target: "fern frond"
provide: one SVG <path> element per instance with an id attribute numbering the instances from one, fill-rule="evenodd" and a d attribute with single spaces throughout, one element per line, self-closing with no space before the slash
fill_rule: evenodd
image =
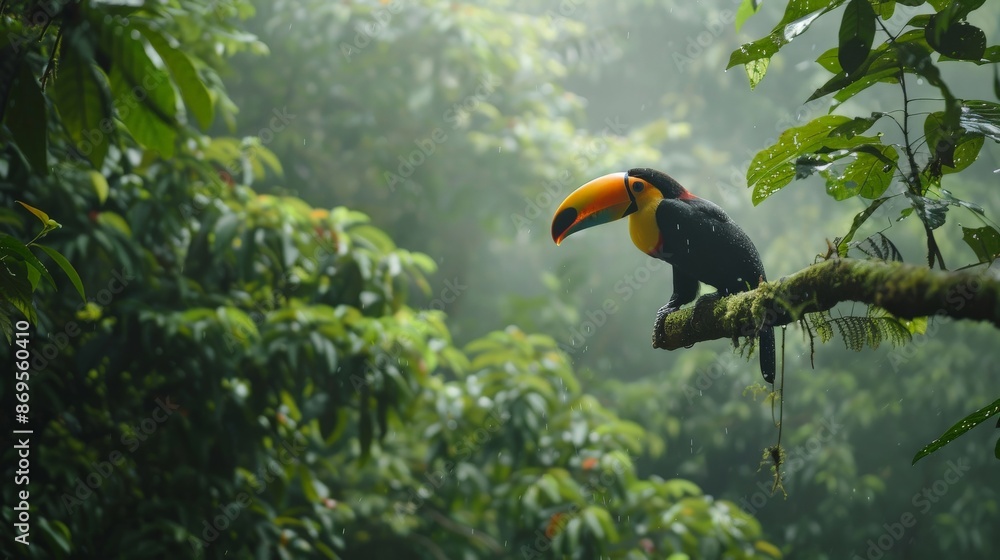
<path id="1" fill-rule="evenodd" d="M 888 341 L 897 347 L 910 341 L 912 334 L 910 330 L 904 322 L 880 308 L 869 307 L 868 315 L 864 316 L 858 316 L 832 317 L 829 312 L 815 313 L 809 315 L 809 322 L 812 329 L 823 343 L 827 342 L 833 338 L 835 329 L 843 339 L 846 348 L 855 351 L 861 351 L 866 345 L 874 349 L 878 347 L 883 341 Z"/>

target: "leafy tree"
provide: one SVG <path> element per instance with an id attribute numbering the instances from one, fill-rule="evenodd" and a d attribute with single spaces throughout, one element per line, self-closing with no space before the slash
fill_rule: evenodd
<path id="1" fill-rule="evenodd" d="M 827 192 L 838 201 L 860 196 L 872 202 L 856 216 L 848 232 L 834 241 L 826 258 L 847 256 L 850 248 L 857 248 L 880 260 L 900 260 L 900 253 L 883 233 L 852 244 L 855 235 L 879 207 L 896 196 L 909 200 L 897 221 L 916 215 L 926 235 L 928 266 L 946 267 L 934 230 L 944 225 L 949 206 L 967 210 L 984 224 L 978 228 L 963 228 L 963 238 L 979 259 L 973 265 L 991 265 L 1000 253 L 1000 232 L 980 205 L 959 199 L 941 185 L 944 176 L 966 169 L 978 156 L 986 138 L 1000 143 L 1000 105 L 991 101 L 958 99 L 952 92 L 932 58 L 982 65 L 1000 62 L 1000 46 L 987 47 L 985 33 L 965 19 L 984 2 L 907 2 L 914 6 L 930 5 L 937 13 L 914 15 L 898 30 L 890 30 L 883 21 L 892 17 L 897 3 L 850 0 L 843 11 L 838 46 L 825 51 L 816 61 L 835 76 L 814 92 L 808 101 L 834 94 L 831 111 L 878 83 L 898 84 L 902 93 L 901 117 L 888 112 L 873 112 L 868 116 L 825 115 L 783 132 L 775 145 L 758 152 L 746 174 L 756 205 L 795 180 L 818 173 L 825 179 Z M 818 265 L 788 280 L 730 300 L 746 300 L 741 312 L 734 313 L 737 304 L 728 301 L 701 315 L 714 318 L 694 325 L 706 328 L 702 333 L 683 329 L 691 322 L 691 312 L 674 316 L 664 330 L 674 339 L 671 348 L 741 332 L 751 334 L 762 320 L 781 325 L 801 319 L 806 313 L 828 309 L 840 301 L 858 301 L 886 308 L 905 320 L 937 314 L 1000 322 L 995 306 L 1000 286 L 993 278 L 963 274 L 927 276 L 921 271 L 896 264 L 873 266 L 847 262 Z M 728 67 L 743 64 L 753 89 L 764 77 L 772 57 L 795 37 L 805 32 L 817 19 L 846 3 L 840 0 L 821 3 L 792 1 L 770 35 L 734 50 Z M 883 316 L 871 320 L 839 321 L 850 347 L 895 336 L 906 338 L 923 323 L 904 325 Z M 912 101 L 907 86 L 908 75 L 923 79 L 940 93 L 943 110 L 927 113 L 919 137 L 910 128 Z M 914 457 L 915 462 L 1000 411 L 1000 399 L 965 418 Z M 901 138 L 897 144 L 883 144 L 883 133 L 865 136 L 883 117 L 895 123 Z M 757 2 L 746 0 L 735 22 L 739 27 L 758 7 Z M 823 340 L 832 335 L 831 322 L 820 319 L 814 325 Z M 873 46 L 877 28 L 887 37 L 883 45 Z M 902 189 L 888 190 L 896 179 Z"/>
<path id="2" fill-rule="evenodd" d="M 4 486 L 4 549 L 20 557 L 346 557 L 657 557 L 674 552 L 699 557 L 772 558 L 780 556 L 751 515 L 684 480 L 637 476 L 631 459 L 650 437 L 581 390 L 566 357 L 551 338 L 509 328 L 456 348 L 440 311 L 415 309 L 407 304 L 409 290 L 426 288 L 435 263 L 426 255 L 401 249 L 364 214 L 344 207 L 317 208 L 293 196 L 257 193 L 249 183 L 282 179 L 285 168 L 259 137 L 233 138 L 207 134 L 215 119 L 230 120 L 237 111 L 218 79 L 229 53 L 263 48 L 231 18 L 253 14 L 249 3 L 204 6 L 190 1 L 131 5 L 96 1 L 55 5 L 17 2 L 3 4 L 5 47 L 4 102 L 4 201 L 18 197 L 60 219 L 64 227 L 49 233 L 50 243 L 76 265 L 91 297 L 81 305 L 73 292 L 37 283 L 45 265 L 8 269 L 13 278 L 34 288 L 33 306 L 18 300 L 34 324 L 30 365 L 32 443 L 30 549 L 16 543 L 16 487 Z M 31 216 L 12 214 L 5 227 L 16 233 Z M 14 465 L 15 450 L 6 450 L 5 465 Z M 26 127 L 26 117 L 47 127 Z"/>

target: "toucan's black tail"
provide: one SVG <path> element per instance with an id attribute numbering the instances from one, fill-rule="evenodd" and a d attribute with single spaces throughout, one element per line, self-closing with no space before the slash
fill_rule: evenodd
<path id="1" fill-rule="evenodd" d="M 759 359 L 761 372 L 764 379 L 767 383 L 773 384 L 775 378 L 776 364 L 776 358 L 775 337 L 773 327 L 765 326 L 759 331 Z"/>

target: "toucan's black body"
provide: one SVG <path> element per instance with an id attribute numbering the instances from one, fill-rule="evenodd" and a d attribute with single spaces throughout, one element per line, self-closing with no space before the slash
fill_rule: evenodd
<path id="1" fill-rule="evenodd" d="M 658 311 L 653 331 L 653 347 L 665 347 L 663 323 L 666 316 L 697 297 L 700 282 L 718 289 L 716 297 L 753 289 L 766 277 L 757 249 L 742 229 L 716 204 L 693 195 L 667 174 L 648 168 L 634 168 L 625 173 L 615 173 L 594 180 L 571 194 L 557 210 L 552 227 L 553 239 L 558 243 L 571 233 L 605 222 L 629 216 L 630 233 L 634 244 L 642 251 L 673 266 L 673 292 L 667 304 Z M 765 325 L 758 332 L 761 373 L 767 382 L 772 383 L 775 375 L 775 344 L 773 328 Z"/>
<path id="2" fill-rule="evenodd" d="M 655 220 L 661 235 L 662 247 L 659 253 L 651 255 L 673 265 L 673 292 L 667 304 L 658 312 L 653 334 L 654 346 L 661 347 L 663 317 L 698 297 L 699 283 L 705 283 L 717 289 L 720 296 L 754 289 L 766 276 L 758 251 L 744 231 L 717 205 L 710 201 L 692 196 L 667 174 L 647 168 L 629 170 L 628 176 L 646 180 L 660 191 L 665 197 L 656 205 Z M 759 350 L 761 372 L 766 382 L 773 382 L 775 371 L 775 345 L 773 327 L 763 327 L 759 333 Z"/>

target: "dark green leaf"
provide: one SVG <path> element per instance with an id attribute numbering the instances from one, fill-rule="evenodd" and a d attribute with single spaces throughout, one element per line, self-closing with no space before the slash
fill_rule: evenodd
<path id="1" fill-rule="evenodd" d="M 167 72 L 153 64 L 147 53 L 143 42 L 128 30 L 115 29 L 116 23 L 101 27 L 101 44 L 111 54 L 113 61 L 109 77 L 118 115 L 138 143 L 159 153 L 164 157 L 172 157 L 176 135 L 176 98 Z"/>
<path id="2" fill-rule="evenodd" d="M 981 29 L 965 22 L 954 22 L 942 29 L 937 25 L 940 14 L 935 14 L 925 29 L 925 38 L 930 46 L 936 51 L 950 58 L 961 60 L 979 61 L 983 58 L 986 48 L 986 35 Z"/>
<path id="3" fill-rule="evenodd" d="M 886 113 L 874 112 L 868 117 L 856 117 L 850 121 L 833 129 L 830 133 L 830 138 L 842 136 L 851 139 L 856 135 L 865 132 L 873 126 L 875 122 L 882 118 Z"/>
<path id="4" fill-rule="evenodd" d="M 963 227 L 963 240 L 975 253 L 980 263 L 993 263 L 1000 255 L 1000 232 L 995 228 L 991 226 L 984 226 L 976 229 Z"/>
<path id="5" fill-rule="evenodd" d="M 0 291 L 6 300 L 21 312 L 30 322 L 35 323 L 37 319 L 35 310 L 32 304 L 32 288 L 29 277 L 27 264 L 23 260 L 6 259 L 0 261 Z"/>
<path id="6" fill-rule="evenodd" d="M 0 256 L 16 255 L 20 260 L 26 264 L 32 269 L 39 275 L 47 280 L 51 286 L 55 287 L 55 282 L 45 267 L 27 246 L 14 237 L 6 234 L 0 234 Z"/>
<path id="7" fill-rule="evenodd" d="M 971 62 L 979 66 L 989 64 L 994 64 L 1000 62 L 1000 45 L 995 45 L 986 48 L 981 58 L 977 60 L 964 60 L 964 62 Z M 960 60 L 941 54 L 938 59 L 938 60 L 943 62 Z"/>
<path id="8" fill-rule="evenodd" d="M 45 246 L 35 244 L 34 246 L 40 249 L 48 255 L 65 273 L 83 300 L 86 301 L 85 291 L 79 276 L 74 268 L 65 257 L 55 250 Z"/>
<path id="9" fill-rule="evenodd" d="M 930 454 L 935 452 L 955 439 L 991 417 L 1000 411 L 1000 398 L 992 403 L 972 413 L 961 420 L 953 426 L 937 439 L 927 445 L 916 454 L 913 459 L 912 464 L 914 464 L 922 458 Z"/>
<path id="10" fill-rule="evenodd" d="M 868 0 L 851 0 L 848 4 L 843 15 L 839 32 L 839 43 L 838 60 L 843 71 L 848 75 L 853 75 L 865 62 L 871 49 L 875 34 L 876 26 L 876 15 Z"/>
<path id="11" fill-rule="evenodd" d="M 71 34 L 64 39 L 58 74 L 52 85 L 51 95 L 63 125 L 80 153 L 89 159 L 95 168 L 100 168 L 108 151 L 109 143 L 109 135 L 113 129 L 113 124 L 110 109 L 105 97 L 105 93 L 91 64 L 91 59 L 83 53 L 90 51 L 83 38 L 76 34 Z"/>
<path id="12" fill-rule="evenodd" d="M 997 99 L 1000 100 L 1000 67 L 995 66 L 993 67 L 994 75 L 993 84 L 994 94 Z"/>
<path id="13" fill-rule="evenodd" d="M 883 46 L 870 52 L 868 57 L 857 71 L 850 75 L 841 70 L 810 96 L 807 102 L 820 98 L 834 92 L 838 92 L 837 100 L 841 102 L 880 81 L 894 80 L 900 70 L 896 52 Z"/>
<path id="14" fill-rule="evenodd" d="M 165 37 L 157 31 L 146 27 L 140 27 L 142 33 L 163 60 L 171 74 L 188 111 L 193 114 L 201 128 L 206 129 L 211 125 L 214 118 L 214 106 L 208 90 L 204 82 L 200 77 L 188 55 L 178 48 L 173 47 Z"/>
<path id="15" fill-rule="evenodd" d="M 10 130 L 13 137 L 14 144 L 34 171 L 43 176 L 48 175 L 47 152 L 47 127 L 43 124 L 47 122 L 46 106 L 40 87 L 26 61 L 22 61 L 18 66 L 17 76 L 11 85 L 7 103 L 4 113 L 4 122 Z"/>

